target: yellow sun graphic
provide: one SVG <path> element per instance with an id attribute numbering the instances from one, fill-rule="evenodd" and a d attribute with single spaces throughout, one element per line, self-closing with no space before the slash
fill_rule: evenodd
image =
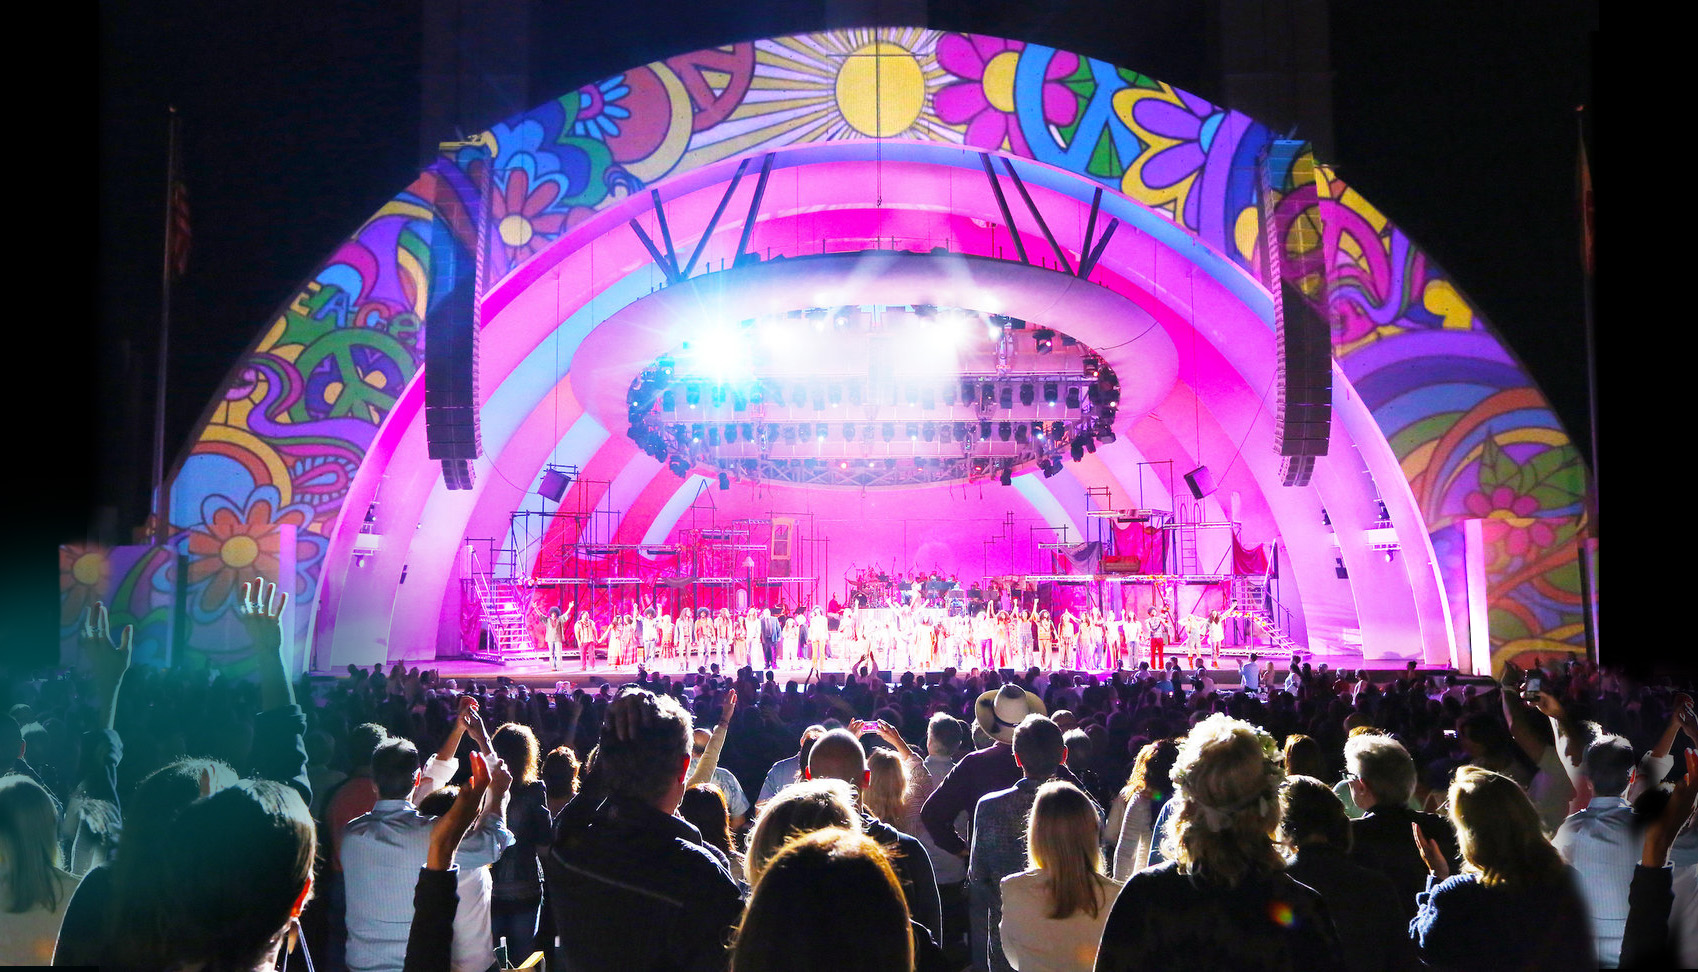
<path id="1" fill-rule="evenodd" d="M 755 75 L 745 98 L 727 120 L 696 137 L 683 163 L 684 168 L 707 164 L 755 149 L 824 140 L 891 138 L 959 142 L 959 131 L 939 121 L 932 107 L 932 96 L 939 87 L 955 79 L 937 65 L 934 51 L 939 32 L 915 28 L 836 30 L 757 42 Z"/>

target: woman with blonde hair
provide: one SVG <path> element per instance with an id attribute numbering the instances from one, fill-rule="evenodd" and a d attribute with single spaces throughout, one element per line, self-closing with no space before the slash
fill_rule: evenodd
<path id="1" fill-rule="evenodd" d="M 871 747 L 867 752 L 869 780 L 861 795 L 864 807 L 880 820 L 901 822 L 906 818 L 912 785 L 909 763 L 893 750 L 883 747 Z"/>
<path id="2" fill-rule="evenodd" d="M 1341 968 L 1335 931 L 1320 896 L 1288 876 L 1272 836 L 1281 819 L 1278 791 L 1284 777 L 1273 738 L 1255 725 L 1217 713 L 1197 723 L 1181 742 L 1172 773 L 1175 802 L 1160 843 L 1166 862 L 1133 874 L 1112 906 L 1104 930 L 1096 968 L 1101 972 L 1123 972 L 1156 968 L 1232 968 L 1238 970 L 1327 970 Z"/>
<path id="3" fill-rule="evenodd" d="M 786 842 L 765 867 L 750 898 L 732 950 L 730 972 L 811 972 L 825 968 L 839 972 L 911 972 L 915 965 L 915 942 L 905 897 L 882 846 L 857 830 L 833 827 L 798 836 Z"/>
<path id="4" fill-rule="evenodd" d="M 57 809 L 48 791 L 27 776 L 17 774 L 0 777 L 0 965 L 50 965 L 63 918 L 78 879 L 65 870 L 57 838 Z"/>
<path id="5" fill-rule="evenodd" d="M 816 779 L 787 785 L 764 805 L 750 833 L 745 855 L 748 884 L 758 884 L 766 864 L 793 837 L 829 827 L 856 830 L 861 829 L 861 819 L 855 808 L 855 794 L 848 783 L 834 779 Z"/>
<path id="6" fill-rule="evenodd" d="M 1463 861 L 1462 873 L 1453 876 L 1436 841 L 1424 839 L 1417 828 L 1413 835 L 1430 872 L 1427 891 L 1418 896 L 1418 913 L 1408 929 L 1427 963 L 1458 969 L 1584 969 L 1597 967 L 1590 920 L 1573 873 L 1543 834 L 1538 810 L 1513 778 L 1476 766 L 1459 767 L 1449 789 L 1449 815 L 1456 831 Z"/>
<path id="7" fill-rule="evenodd" d="M 1156 817 L 1172 793 L 1171 771 L 1178 753 L 1178 746 L 1173 740 L 1163 739 L 1146 744 L 1140 751 L 1126 785 L 1115 798 L 1102 832 L 1106 843 L 1113 847 L 1112 875 L 1121 882 L 1148 866 L 1151 849 L 1155 842 L 1153 827 Z"/>
<path id="8" fill-rule="evenodd" d="M 1097 835 L 1098 818 L 1095 806 L 1083 792 L 1068 782 L 1053 780 L 1039 788 L 1028 816 L 1028 870 L 1002 879 L 1001 939 L 1003 952 L 1011 965 L 1021 972 L 1087 972 L 1094 967 L 1103 927 L 1120 884 L 1104 875 Z"/>

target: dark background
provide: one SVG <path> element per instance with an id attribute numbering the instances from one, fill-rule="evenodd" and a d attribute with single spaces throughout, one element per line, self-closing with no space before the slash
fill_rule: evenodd
<path id="1" fill-rule="evenodd" d="M 420 90 L 427 5 L 316 0 L 177 0 L 155 4 L 102 3 L 98 22 L 98 155 L 92 193 L 67 185 L 39 205 L 77 204 L 94 194 L 98 255 L 93 278 L 73 285 L 62 318 L 46 327 L 49 352 L 88 379 L 30 430 L 51 460 L 47 508 L 20 525 L 0 583 L 0 649 L 38 654 L 52 651 L 55 545 L 91 536 L 124 543 L 147 516 L 164 197 L 166 105 L 175 104 L 183 119 L 182 159 L 192 212 L 193 247 L 187 276 L 176 287 L 166 442 L 174 457 L 231 364 L 321 258 L 416 173 L 421 146 L 453 132 L 421 132 Z M 1505 336 L 1546 392 L 1580 449 L 1590 457 L 1577 206 L 1577 105 L 1591 103 L 1597 4 L 1583 0 L 1511 5 L 1446 0 L 1409 5 L 1334 0 L 1329 13 L 1334 162 L 1342 176 L 1419 241 Z M 832 16 L 813 3 L 633 0 L 603 5 L 538 0 L 531 5 L 528 106 L 638 63 L 730 41 L 821 28 Z M 1213 2 L 1086 0 L 1038 5 L 979 0 L 932 0 L 928 25 L 1026 39 L 1103 58 L 1223 102 L 1218 8 Z M 1592 147 L 1594 173 L 1609 170 Z"/>

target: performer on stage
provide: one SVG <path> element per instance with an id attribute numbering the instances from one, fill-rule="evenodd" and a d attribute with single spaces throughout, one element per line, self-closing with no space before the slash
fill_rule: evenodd
<path id="1" fill-rule="evenodd" d="M 1200 660 L 1203 637 L 1208 625 L 1207 620 L 1195 613 L 1186 616 L 1181 622 L 1181 626 L 1185 640 L 1185 648 L 1192 668 L 1200 668 Z"/>
<path id="2" fill-rule="evenodd" d="M 735 625 L 729 608 L 721 608 L 713 622 L 714 641 L 713 642 L 715 655 L 713 661 L 719 665 L 722 672 L 727 671 L 727 661 L 731 647 L 733 632 Z M 704 655 L 704 665 L 711 663 Z"/>
<path id="3" fill-rule="evenodd" d="M 1040 657 L 1040 664 L 1046 668 L 1053 668 L 1056 643 L 1056 632 L 1048 610 L 1041 610 L 1038 614 L 1038 620 L 1036 626 L 1036 634 Z"/>
<path id="4" fill-rule="evenodd" d="M 1077 618 L 1069 608 L 1063 612 L 1057 627 L 1057 636 L 1060 666 L 1072 665 L 1077 666 L 1079 641 Z"/>
<path id="5" fill-rule="evenodd" d="M 563 650 L 565 637 L 565 621 L 559 608 L 555 607 L 550 609 L 547 617 L 545 634 L 549 655 L 549 665 L 551 671 L 558 671 Z"/>
<path id="6" fill-rule="evenodd" d="M 1222 612 L 1217 610 L 1210 613 L 1207 628 L 1207 641 L 1211 651 L 1213 667 L 1219 668 L 1219 654 L 1221 646 L 1225 639 L 1225 632 Z"/>
<path id="7" fill-rule="evenodd" d="M 695 648 L 695 620 L 692 609 L 681 607 L 673 628 L 672 640 L 674 648 L 682 662 L 683 670 L 689 671 Z"/>
<path id="8" fill-rule="evenodd" d="M 1148 618 L 1145 623 L 1149 645 L 1151 668 L 1160 670 L 1163 666 L 1164 648 L 1171 635 L 1170 627 L 1165 616 L 1165 608 L 1152 606 Z"/>
<path id="9" fill-rule="evenodd" d="M 702 664 L 706 664 L 715 643 L 716 633 L 714 622 L 710 609 L 703 607 L 698 609 L 695 627 L 694 643 L 702 658 Z"/>
<path id="10" fill-rule="evenodd" d="M 582 670 L 586 671 L 590 669 L 596 650 L 598 635 L 595 622 L 589 611 L 579 612 L 573 631 L 574 639 L 579 649 Z M 573 609 L 569 607 L 568 613 Z"/>

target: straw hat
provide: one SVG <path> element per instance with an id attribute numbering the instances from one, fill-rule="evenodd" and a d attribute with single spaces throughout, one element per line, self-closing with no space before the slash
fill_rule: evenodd
<path id="1" fill-rule="evenodd" d="M 999 742 L 1012 743 L 1015 729 L 1026 716 L 1033 714 L 1047 715 L 1046 707 L 1038 696 L 1013 684 L 1006 684 L 1001 689 L 985 692 L 978 698 L 975 708 L 975 716 L 978 726 L 988 735 Z"/>

